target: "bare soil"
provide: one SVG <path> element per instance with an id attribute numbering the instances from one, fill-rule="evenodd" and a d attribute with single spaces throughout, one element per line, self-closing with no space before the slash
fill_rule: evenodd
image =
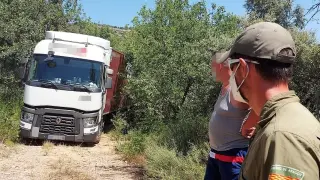
<path id="1" fill-rule="evenodd" d="M 121 156 L 115 152 L 116 142 L 111 140 L 110 135 L 103 134 L 100 143 L 92 147 L 85 147 L 80 144 L 62 144 L 49 142 L 25 144 L 20 144 L 10 147 L 0 144 L 0 179 L 3 180 L 110 180 L 126 180 L 141 179 L 141 169 L 122 160 Z"/>

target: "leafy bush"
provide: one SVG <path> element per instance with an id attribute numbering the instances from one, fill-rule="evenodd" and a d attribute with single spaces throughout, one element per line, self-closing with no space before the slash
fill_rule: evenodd
<path id="1" fill-rule="evenodd" d="M 22 91 L 15 86 L 13 85 L 17 83 L 15 82 L 11 82 L 11 86 L 10 84 L 0 85 L 0 141 L 2 142 L 8 140 L 12 141 L 14 142 L 18 140 L 19 136 L 19 129 L 20 117 L 22 101 Z"/>
<path id="2" fill-rule="evenodd" d="M 152 177 L 157 177 L 165 179 L 203 179 L 204 165 L 200 161 L 200 157 L 194 154 L 194 152 L 210 150 L 208 146 L 200 148 L 203 144 L 208 142 L 208 124 L 214 103 L 221 87 L 210 78 L 210 54 L 208 50 L 216 51 L 227 48 L 238 34 L 242 30 L 250 24 L 261 21 L 272 21 L 283 25 L 291 31 L 297 45 L 297 58 L 294 68 L 294 75 L 290 87 L 297 92 L 303 104 L 320 119 L 320 81 L 317 73 L 320 69 L 320 49 L 312 33 L 300 29 L 304 26 L 303 9 L 299 6 L 294 7 L 291 2 L 283 0 L 268 0 L 261 2 L 245 1 L 249 16 L 242 18 L 226 12 L 224 8 L 214 5 L 208 12 L 204 0 L 190 5 L 188 0 L 157 0 L 154 11 L 143 7 L 139 13 L 134 19 L 131 31 L 126 34 L 121 44 L 126 53 L 130 55 L 130 64 L 132 65 L 133 73 L 127 84 L 126 89 L 132 103 L 124 117 L 132 130 L 138 130 L 148 136 L 145 145 L 146 166 L 148 174 Z M 150 134 L 157 136 L 157 140 L 149 140 Z M 130 149 L 138 145 L 126 145 Z"/>
<path id="3" fill-rule="evenodd" d="M 151 138 L 148 141 L 145 153 L 147 160 L 146 168 L 148 176 L 152 178 L 171 179 L 183 179 L 190 180 L 203 179 L 205 171 L 205 167 L 204 165 L 206 161 L 207 157 L 208 146 L 197 147 L 193 146 L 191 148 L 187 155 L 183 155 L 176 150 L 176 149 L 158 145 L 157 141 Z"/>
<path id="4" fill-rule="evenodd" d="M 117 139 L 119 143 L 116 149 L 124 154 L 126 159 L 130 161 L 134 160 L 137 157 L 144 154 L 145 146 L 145 135 L 139 131 L 131 131 L 127 132 L 128 125 L 126 121 L 119 115 L 117 115 L 111 120 L 114 125 L 115 128 L 112 134 Z"/>
<path id="5" fill-rule="evenodd" d="M 121 137 L 121 135 L 126 133 L 128 126 L 128 124 L 126 120 L 120 115 L 122 114 L 118 114 L 112 118 L 111 121 L 115 129 L 113 132 L 116 138 Z"/>
<path id="6" fill-rule="evenodd" d="M 118 149 L 121 153 L 122 151 L 128 159 L 133 158 L 138 155 L 140 155 L 144 153 L 145 147 L 146 146 L 145 141 L 145 135 L 138 131 L 131 131 L 127 136 L 127 141 L 126 141 L 119 146 L 118 145 Z"/>
<path id="7" fill-rule="evenodd" d="M 128 113 L 134 114 L 128 121 L 131 127 L 141 130 L 144 133 L 155 133 L 162 134 L 165 130 L 169 135 L 163 140 L 172 145 L 177 145 L 177 150 L 186 153 L 193 144 L 196 145 L 207 140 L 207 122 L 213 106 L 219 87 L 210 76 L 210 69 L 211 53 L 209 50 L 217 51 L 228 46 L 233 38 L 240 29 L 238 28 L 240 21 L 236 16 L 225 12 L 224 8 L 215 6 L 208 12 L 204 1 L 190 5 L 188 1 L 182 1 L 164 0 L 162 1 L 156 1 L 156 6 L 155 10 L 150 10 L 143 6 L 138 17 L 134 18 L 133 23 L 133 27 L 126 37 L 126 45 L 125 49 L 132 55 L 131 60 L 133 71 L 132 78 L 129 79 L 126 89 L 132 101 L 132 105 Z"/>
<path id="8" fill-rule="evenodd" d="M 318 73 L 320 70 L 320 47 L 317 43 L 314 35 L 309 32 L 299 32 L 293 31 L 293 35 L 298 48 L 297 56 L 298 56 L 294 65 L 294 74 L 293 79 L 291 84 L 292 88 L 296 91 L 302 103 L 320 120 L 320 79 Z"/>
<path id="9" fill-rule="evenodd" d="M 20 114 L 20 109 L 22 105 L 22 96 L 23 92 L 18 88 L 17 75 L 18 75 L 17 71 L 20 67 L 20 63 L 23 59 L 31 56 L 36 43 L 43 39 L 47 30 L 64 31 L 80 33 L 99 36 L 103 38 L 109 38 L 111 31 L 107 26 L 101 26 L 94 23 L 87 18 L 83 12 L 80 5 L 74 0 L 53 1 L 33 0 L 13 0 L 9 1 L 0 1 L 0 87 L 0 140 L 7 139 L 17 140 L 18 134 Z"/>

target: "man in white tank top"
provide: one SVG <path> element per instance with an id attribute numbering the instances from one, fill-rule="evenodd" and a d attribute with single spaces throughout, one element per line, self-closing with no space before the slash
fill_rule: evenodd
<path id="1" fill-rule="evenodd" d="M 242 163 L 246 154 L 249 143 L 249 139 L 253 133 L 254 129 L 254 125 L 258 122 L 258 117 L 254 112 L 250 113 L 250 109 L 247 104 L 236 101 L 232 96 L 231 90 L 229 86 L 229 81 L 231 72 L 225 58 L 225 60 L 218 59 L 222 56 L 222 53 L 216 53 L 212 61 L 212 74 L 216 81 L 222 83 L 222 86 L 220 94 L 214 106 L 214 110 L 209 123 L 209 136 L 211 149 L 209 155 L 204 180 L 237 180 L 239 175 Z"/>

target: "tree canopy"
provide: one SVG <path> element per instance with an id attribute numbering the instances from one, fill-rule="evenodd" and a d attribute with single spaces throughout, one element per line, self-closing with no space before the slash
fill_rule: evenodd
<path id="1" fill-rule="evenodd" d="M 227 12 L 225 8 L 212 3 L 209 7 L 204 0 L 192 4 L 187 0 L 155 0 L 155 9 L 148 9 L 145 5 L 133 19 L 132 26 L 121 29 L 102 24 L 95 23 L 83 12 L 80 2 L 73 0 L 1 0 L 0 5 L 0 77 L 1 91 L 16 86 L 17 77 L 15 73 L 22 59 L 31 56 L 33 48 L 37 42 L 43 39 L 47 30 L 56 30 L 80 33 L 98 36 L 110 40 L 113 47 L 125 53 L 127 62 L 132 66 L 132 74 L 126 87 L 126 92 L 130 98 L 130 109 L 122 115 L 129 124 L 130 128 L 140 130 L 144 133 L 152 133 L 159 132 L 165 142 L 172 146 L 176 146 L 179 151 L 186 153 L 190 148 L 192 144 L 201 144 L 207 141 L 207 124 L 216 98 L 219 92 L 220 85 L 214 82 L 210 75 L 210 69 L 211 53 L 228 48 L 239 33 L 248 25 L 258 21 L 271 21 L 279 23 L 291 31 L 295 39 L 298 49 L 297 60 L 295 64 L 295 73 L 291 86 L 300 96 L 303 103 L 319 118 L 320 85 L 316 73 L 319 69 L 319 49 L 314 34 L 303 30 L 306 20 L 304 16 L 304 9 L 298 5 L 294 6 L 293 1 L 283 0 L 247 0 L 244 5 L 248 15 L 243 17 Z"/>

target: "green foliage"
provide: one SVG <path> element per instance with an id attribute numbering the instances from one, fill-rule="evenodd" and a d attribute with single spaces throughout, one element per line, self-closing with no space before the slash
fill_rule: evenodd
<path id="1" fill-rule="evenodd" d="M 127 121 L 120 115 L 118 114 L 112 118 L 111 121 L 114 127 L 114 131 L 112 131 L 112 133 L 113 137 L 117 139 L 118 141 L 121 138 L 123 138 L 122 136 L 124 129 L 125 131 L 128 127 L 128 125 Z M 127 140 L 127 138 L 125 138 L 123 139 Z"/>
<path id="2" fill-rule="evenodd" d="M 120 144 L 117 149 L 121 152 L 125 154 L 126 158 L 134 158 L 135 156 L 143 154 L 145 150 L 146 145 L 145 142 L 145 135 L 138 131 L 130 131 L 126 138 L 127 141 L 123 142 L 125 143 Z"/>
<path id="3" fill-rule="evenodd" d="M 145 154 L 146 154 L 147 162 L 146 166 L 147 174 L 150 178 L 171 179 L 183 179 L 190 180 L 203 179 L 205 171 L 204 163 L 207 158 L 207 152 L 209 148 L 208 146 L 195 147 L 193 146 L 190 151 L 185 155 L 180 154 L 182 153 L 177 153 L 177 149 L 170 148 L 163 146 L 158 145 L 153 138 L 149 139 Z"/>
<path id="4" fill-rule="evenodd" d="M 133 121 L 136 126 L 144 132 L 160 132 L 164 129 L 169 128 L 172 136 L 176 144 L 180 144 L 177 149 L 185 151 L 192 144 L 200 142 L 204 140 L 207 128 L 203 123 L 210 113 L 215 97 L 212 93 L 217 91 L 218 87 L 210 76 L 210 69 L 211 53 L 207 50 L 211 49 L 215 51 L 225 48 L 230 44 L 231 40 L 239 31 L 238 26 L 241 20 L 233 15 L 225 12 L 223 8 L 214 6 L 210 13 L 207 11 L 205 2 L 201 1 L 192 5 L 188 1 L 168 0 L 157 0 L 155 10 L 151 10 L 143 7 L 139 13 L 139 16 L 134 18 L 132 31 L 127 34 L 126 50 L 132 53 L 133 57 L 132 63 L 134 75 L 128 82 L 127 91 L 133 102 L 131 110 L 135 112 Z M 180 138 L 183 133 L 185 137 L 194 137 L 185 142 L 186 138 Z M 197 132 L 190 129 L 201 130 Z M 198 126 L 201 121 L 201 126 Z M 195 129 L 195 126 L 200 127 Z"/>
<path id="5" fill-rule="evenodd" d="M 111 31 L 107 26 L 100 26 L 93 23 L 88 19 L 82 11 L 81 7 L 76 0 L 53 1 L 39 0 L 14 0 L 10 1 L 0 1 L 0 76 L 0 82 L 9 76 L 18 75 L 15 73 L 20 61 L 24 58 L 30 56 L 36 43 L 44 38 L 46 30 L 55 30 L 73 32 L 99 36 L 103 38 L 109 38 Z"/>
<path id="6" fill-rule="evenodd" d="M 300 98 L 302 103 L 320 120 L 320 86 L 319 77 L 316 72 L 319 72 L 320 68 L 320 57 L 319 59 L 320 51 L 320 46 L 316 43 L 315 36 L 307 32 L 301 32 L 293 31 L 293 35 L 298 48 L 297 57 L 294 67 L 294 74 L 292 82 L 292 87 L 297 93 Z"/>
<path id="7" fill-rule="evenodd" d="M 305 26 L 304 10 L 299 4 L 295 7 L 293 7 L 293 1 L 283 0 L 246 0 L 246 2 L 244 6 L 246 8 L 248 15 L 249 13 L 250 20 L 248 21 L 259 19 L 263 19 L 263 20 L 275 22 L 285 27 L 293 27 L 291 26 L 297 27 L 301 29 Z"/>
<path id="8" fill-rule="evenodd" d="M 191 146 L 187 153 L 183 155 L 182 153 L 178 151 L 176 147 L 169 146 L 164 143 L 161 134 L 160 136 L 156 133 L 151 134 L 147 136 L 139 131 L 131 131 L 128 135 L 124 135 L 118 134 L 119 135 L 118 139 L 125 139 L 125 141 L 119 141 L 120 143 L 117 148 L 124 156 L 127 161 L 136 163 L 141 166 L 145 168 L 146 172 L 145 176 L 149 179 L 188 179 L 192 180 L 197 179 L 202 179 L 204 175 L 205 169 L 205 164 L 207 160 L 207 154 L 209 147 L 208 143 L 203 143 L 197 146 Z"/>
<path id="9" fill-rule="evenodd" d="M 146 146 L 145 141 L 145 135 L 139 131 L 131 131 L 127 134 L 124 136 L 124 132 L 126 131 L 128 127 L 128 123 L 120 116 L 122 115 L 116 115 L 112 120 L 112 122 L 115 128 L 113 132 L 114 137 L 119 141 L 119 145 L 117 146 L 117 150 L 123 153 L 125 157 L 127 160 L 131 160 L 140 155 L 144 154 L 145 146 Z"/>
<path id="10" fill-rule="evenodd" d="M 120 131 L 128 126 L 128 124 L 125 119 L 120 116 L 122 115 L 116 115 L 115 118 L 114 116 L 112 120 L 111 118 L 111 121 L 113 124 L 116 130 L 118 130 L 120 133 Z"/>
<path id="11" fill-rule="evenodd" d="M 217 7 L 214 3 L 211 10 L 206 10 L 206 4 L 202 1 L 191 5 L 187 0 L 157 0 L 154 11 L 143 6 L 137 17 L 134 18 L 131 30 L 118 40 L 122 50 L 126 52 L 128 60 L 133 68 L 133 73 L 126 88 L 132 103 L 129 111 L 124 116 L 130 128 L 137 129 L 146 135 L 155 134 L 157 140 L 146 138 L 145 149 L 147 173 L 150 177 L 168 179 L 202 179 L 204 171 L 204 166 L 199 159 L 203 160 L 209 147 L 200 146 L 208 141 L 208 123 L 212 108 L 220 88 L 210 77 L 210 53 L 206 50 L 210 49 L 214 52 L 229 47 L 236 36 L 248 25 L 261 21 L 271 21 L 279 23 L 291 31 L 296 42 L 297 48 L 297 58 L 294 68 L 294 77 L 290 85 L 298 94 L 302 101 L 319 119 L 320 103 L 320 85 L 316 74 L 320 69 L 319 55 L 320 49 L 312 33 L 300 30 L 304 27 L 305 21 L 303 16 L 304 11 L 298 4 L 295 8 L 292 1 L 276 1 L 272 0 L 264 1 L 246 1 L 246 6 L 249 17 L 243 18 L 227 13 L 223 7 Z M 203 152 L 202 157 L 189 153 L 194 150 Z M 138 145 L 126 145 L 128 149 Z"/>
<path id="12" fill-rule="evenodd" d="M 20 113 L 22 102 L 22 91 L 14 87 L 15 82 L 8 82 L 5 84 L 0 85 L 0 138 L 0 142 L 7 141 L 11 141 L 15 142 L 18 140 L 19 136 L 19 125 Z"/>
<path id="13" fill-rule="evenodd" d="M 18 136 L 19 124 L 22 96 L 22 91 L 19 87 L 19 81 L 17 76 L 21 61 L 25 58 L 29 58 L 32 54 L 33 49 L 38 41 L 43 39 L 47 30 L 52 30 L 72 32 L 93 35 L 108 39 L 112 33 L 108 26 L 92 23 L 90 19 L 85 16 L 80 5 L 74 0 L 49 1 L 45 0 L 13 0 L 9 1 L 0 1 L 0 87 L 0 140 L 7 139 L 16 140 Z"/>
<path id="14" fill-rule="evenodd" d="M 131 65 L 133 71 L 126 87 L 126 92 L 130 97 L 130 106 L 127 112 L 116 116 L 112 121 L 115 126 L 116 135 L 124 142 L 117 148 L 129 158 L 140 156 L 145 157 L 147 173 L 150 177 L 168 179 L 202 179 L 208 149 L 208 121 L 220 87 L 210 76 L 211 51 L 215 52 L 229 47 L 234 39 L 246 26 L 259 21 L 275 21 L 291 30 L 297 46 L 297 59 L 295 65 L 293 81 L 290 85 L 298 94 L 304 104 L 320 119 L 320 85 L 317 73 L 320 69 L 320 48 L 316 42 L 314 34 L 300 30 L 305 26 L 304 11 L 299 5 L 293 7 L 293 1 L 277 0 L 247 0 L 245 4 L 249 18 L 239 17 L 227 12 L 213 3 L 208 11 L 205 1 L 190 4 L 188 0 L 157 0 L 154 11 L 144 6 L 133 20 L 133 26 L 122 28 L 93 23 L 83 12 L 80 4 L 75 0 L 2 0 L 0 5 L 0 131 L 0 141 L 16 141 L 18 137 L 20 110 L 22 103 L 22 91 L 18 89 L 17 70 L 22 59 L 31 55 L 33 48 L 37 42 L 44 38 L 45 30 L 56 30 L 87 34 L 109 39 L 112 47 L 124 52 L 126 56 L 126 62 Z M 121 135 L 130 127 L 129 135 Z"/>

